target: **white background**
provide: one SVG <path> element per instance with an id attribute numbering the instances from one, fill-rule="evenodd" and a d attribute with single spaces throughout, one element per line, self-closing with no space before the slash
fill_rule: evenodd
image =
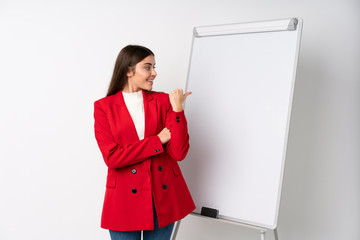
<path id="1" fill-rule="evenodd" d="M 360 2 L 356 0 L 310 1 L 281 0 L 275 1 L 258 0 L 170 1 L 160 0 L 144 1 L 15 1 L 0 0 L 0 208 L 0 239 L 9 240 L 16 239 L 108 239 L 108 232 L 99 228 L 101 209 L 104 191 L 106 169 L 93 136 L 92 102 L 105 95 L 116 57 L 120 49 L 129 43 L 146 45 L 155 52 L 159 73 L 154 90 L 169 91 L 174 88 L 185 88 L 193 27 L 198 26 L 297 17 L 304 18 L 301 50 L 298 66 L 283 189 L 278 226 L 280 239 L 302 240 L 307 239 L 357 239 L 360 234 L 360 67 L 360 27 Z M 191 216 L 182 221 L 178 239 L 260 239 L 257 232 L 246 228 L 199 219 Z"/>

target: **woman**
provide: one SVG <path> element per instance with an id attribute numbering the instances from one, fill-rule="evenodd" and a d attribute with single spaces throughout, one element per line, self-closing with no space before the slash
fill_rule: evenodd
<path id="1" fill-rule="evenodd" d="M 189 149 L 189 138 L 187 130 L 187 124 L 183 109 L 183 104 L 186 98 L 191 92 L 184 93 L 180 88 L 168 94 L 151 91 L 156 74 L 155 69 L 155 58 L 152 51 L 142 46 L 130 45 L 121 50 L 116 61 L 107 96 L 95 102 L 94 106 L 95 130 L 95 136 L 105 162 L 108 168 L 105 197 L 102 212 L 101 227 L 110 230 L 111 240 L 132 239 L 140 240 L 141 233 L 143 229 L 144 240 L 156 239 L 161 240 L 170 239 L 175 220 L 181 219 L 194 210 L 195 206 L 185 182 L 177 162 L 184 159 Z"/>

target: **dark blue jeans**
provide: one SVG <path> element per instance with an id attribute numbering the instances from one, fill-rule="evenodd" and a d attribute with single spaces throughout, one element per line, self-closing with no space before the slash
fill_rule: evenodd
<path id="1" fill-rule="evenodd" d="M 154 230 L 147 230 L 143 231 L 143 239 L 146 240 L 170 240 L 170 239 L 174 225 L 174 223 L 171 224 L 162 228 L 159 228 L 158 223 L 156 212 L 154 206 Z M 141 231 L 117 231 L 109 230 L 111 238 L 111 240 L 141 240 Z"/>

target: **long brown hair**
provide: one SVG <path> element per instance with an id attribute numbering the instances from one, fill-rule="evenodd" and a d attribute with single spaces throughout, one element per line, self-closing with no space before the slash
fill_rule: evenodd
<path id="1" fill-rule="evenodd" d="M 122 49 L 118 55 L 114 68 L 113 74 L 109 86 L 108 91 L 106 96 L 114 95 L 119 91 L 123 89 L 127 83 L 128 78 L 126 77 L 130 67 L 134 71 L 136 64 L 140 62 L 145 58 L 151 55 L 154 56 L 154 53 L 149 49 L 143 46 L 137 45 L 128 45 Z"/>

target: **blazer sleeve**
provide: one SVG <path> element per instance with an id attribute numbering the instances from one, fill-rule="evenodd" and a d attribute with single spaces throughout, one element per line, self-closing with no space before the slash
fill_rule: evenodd
<path id="1" fill-rule="evenodd" d="M 158 136 L 151 136 L 135 142 L 131 144 L 121 145 L 115 142 L 106 114 L 99 103 L 100 102 L 94 102 L 94 114 L 95 124 L 94 122 L 95 137 L 103 157 L 106 164 L 109 168 L 120 168 L 128 166 L 145 160 L 153 156 L 164 152 L 161 142 Z"/>
<path id="2" fill-rule="evenodd" d="M 171 138 L 166 147 L 166 152 L 174 159 L 178 161 L 182 161 L 186 156 L 188 152 L 189 148 L 189 138 L 187 125 L 187 121 L 185 116 L 184 111 L 178 112 L 173 112 L 171 104 L 167 112 L 166 121 L 165 125 L 171 132 Z"/>

